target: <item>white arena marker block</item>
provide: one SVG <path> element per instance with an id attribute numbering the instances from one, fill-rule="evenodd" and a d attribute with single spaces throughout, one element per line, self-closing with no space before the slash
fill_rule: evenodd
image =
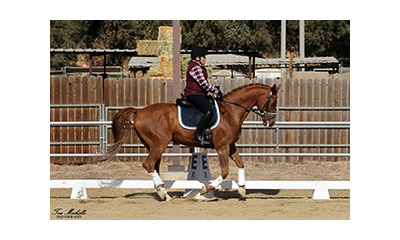
<path id="1" fill-rule="evenodd" d="M 326 182 L 323 182 L 317 181 L 316 184 L 312 197 L 312 199 L 320 200 L 329 199 L 330 199 L 329 193 Z"/>
<path id="2" fill-rule="evenodd" d="M 86 188 L 85 183 L 84 181 L 76 181 L 73 183 L 73 187 L 70 199 L 87 199 L 88 197 Z"/>

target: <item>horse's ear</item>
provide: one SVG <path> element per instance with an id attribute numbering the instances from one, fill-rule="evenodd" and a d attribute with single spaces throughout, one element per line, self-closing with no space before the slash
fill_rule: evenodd
<path id="1" fill-rule="evenodd" d="M 271 88 L 272 93 L 275 94 L 277 93 L 280 88 L 282 84 L 281 84 L 277 87 L 275 83 Z"/>

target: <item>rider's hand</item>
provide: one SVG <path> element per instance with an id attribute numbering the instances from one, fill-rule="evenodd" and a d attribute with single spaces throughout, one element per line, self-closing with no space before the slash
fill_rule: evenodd
<path id="1" fill-rule="evenodd" d="M 219 84 L 217 87 L 216 85 L 216 89 L 218 89 L 217 95 L 217 99 L 223 99 L 223 94 L 220 89 L 220 88 Z"/>

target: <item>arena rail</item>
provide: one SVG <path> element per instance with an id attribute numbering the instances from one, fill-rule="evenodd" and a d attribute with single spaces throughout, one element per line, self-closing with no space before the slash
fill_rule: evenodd
<path id="1" fill-rule="evenodd" d="M 313 190 L 312 199 L 319 200 L 326 199 L 330 199 L 329 190 L 338 189 L 350 190 L 350 181 L 246 181 L 246 189 L 250 190 L 280 190 L 284 189 L 295 190 Z M 72 188 L 70 199 L 88 199 L 87 188 L 114 188 L 137 189 L 154 189 L 154 184 L 152 180 L 50 180 L 50 189 L 59 188 Z M 165 180 L 165 187 L 169 189 L 201 189 L 204 183 L 194 180 Z M 218 189 L 240 189 L 236 181 L 224 181 Z"/>
<path id="2" fill-rule="evenodd" d="M 308 157 L 350 157 L 350 153 L 239 153 L 240 156 L 245 157 Z M 70 154 L 66 153 L 62 153 L 58 154 L 50 154 L 50 157 L 97 157 L 102 156 L 102 154 L 80 153 L 74 153 Z M 119 153 L 115 155 L 118 157 L 147 157 L 149 153 Z M 193 153 L 163 153 L 161 157 L 190 157 Z M 207 156 L 212 157 L 216 157 L 219 155 L 216 153 L 208 153 Z"/>
<path id="3" fill-rule="evenodd" d="M 294 122 L 276 121 L 276 123 L 272 128 L 276 128 L 276 144 L 267 147 L 275 147 L 275 153 L 241 153 L 240 156 L 247 157 L 276 157 L 276 162 L 279 162 L 279 157 L 350 157 L 350 153 L 279 153 L 279 148 L 300 147 L 349 147 L 349 144 L 329 144 L 321 145 L 317 144 L 295 145 L 279 144 L 279 129 L 350 129 L 350 122 L 327 122 L 329 121 L 317 122 L 313 121 L 307 122 L 303 121 L 299 122 Z M 107 117 L 109 110 L 116 110 L 126 108 L 126 106 L 105 107 L 104 104 L 84 104 L 80 105 L 51 105 L 50 108 L 69 108 L 86 107 L 99 108 L 99 121 L 66 121 L 50 122 L 50 127 L 65 126 L 99 126 L 99 142 L 82 142 L 84 143 L 63 142 L 49 143 L 52 145 L 72 145 L 76 144 L 87 145 L 99 145 L 100 149 L 100 153 L 105 153 L 108 145 L 108 133 L 107 129 L 111 127 L 112 121 L 108 121 Z M 277 118 L 279 121 L 279 110 L 317 111 L 346 111 L 351 109 L 348 107 L 279 107 L 277 113 Z M 91 157 L 98 156 L 98 154 L 86 153 L 87 154 L 73 153 L 61 153 L 59 154 L 50 154 L 50 157 Z M 243 128 L 264 128 L 262 121 L 244 121 Z M 180 153 L 164 153 L 163 157 L 186 157 L 192 154 Z M 120 157 L 145 157 L 149 154 L 143 153 L 138 153 L 134 154 L 116 154 Z M 122 147 L 145 147 L 142 145 L 126 144 Z M 260 144 L 246 144 L 246 147 L 260 147 Z M 217 153 L 209 153 L 209 157 L 216 157 Z M 140 108 L 144 107 L 136 107 Z"/>

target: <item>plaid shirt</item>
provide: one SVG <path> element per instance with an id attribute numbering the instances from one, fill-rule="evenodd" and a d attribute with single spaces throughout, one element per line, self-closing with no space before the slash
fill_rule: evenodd
<path id="1" fill-rule="evenodd" d="M 201 67 L 196 65 L 190 69 L 189 74 L 198 82 L 200 87 L 204 90 L 208 92 L 212 92 L 217 93 L 218 91 L 218 90 L 215 86 L 215 85 L 209 83 L 205 78 L 203 74 L 202 69 Z"/>

